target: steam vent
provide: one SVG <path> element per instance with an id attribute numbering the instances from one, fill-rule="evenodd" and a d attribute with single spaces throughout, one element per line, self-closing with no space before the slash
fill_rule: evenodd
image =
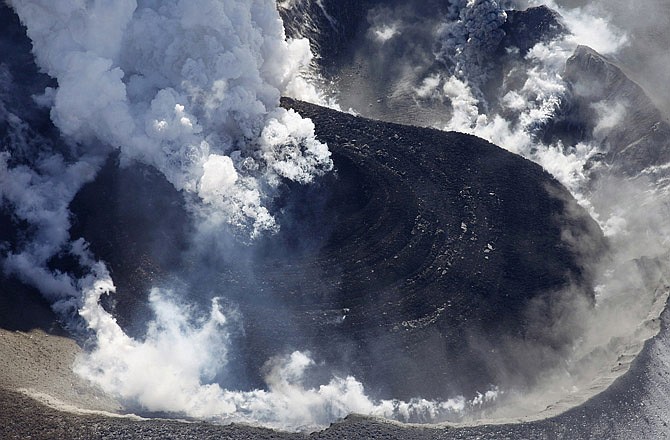
<path id="1" fill-rule="evenodd" d="M 109 163 L 94 182 L 84 187 L 73 202 L 74 230 L 91 242 L 91 250 L 109 264 L 119 290 L 106 305 L 130 334 L 142 332 L 138 317 L 147 316 L 146 291 L 152 285 L 168 284 L 175 272 L 191 286 L 202 286 L 193 294 L 206 307 L 210 298 L 221 291 L 242 317 L 233 327 L 232 380 L 252 388 L 263 387 L 263 364 L 273 356 L 299 349 L 308 351 L 318 364 L 327 365 L 327 374 L 354 375 L 375 398 L 441 398 L 485 392 L 505 374 L 528 383 L 531 374 L 553 359 L 514 359 L 514 344 L 540 342 L 558 349 L 571 341 L 568 335 L 542 336 L 542 328 L 551 325 L 551 313 L 540 323 L 528 320 L 529 309 L 534 301 L 558 301 L 568 285 L 590 298 L 589 276 L 578 263 L 601 250 L 604 242 L 599 229 L 558 182 L 535 164 L 473 136 L 368 120 L 285 98 L 282 105 L 314 120 L 317 136 L 331 149 L 336 170 L 310 186 L 292 185 L 275 201 L 280 231 L 247 245 L 231 238 L 226 251 L 211 254 L 232 256 L 177 260 L 185 243 L 189 216 L 181 209 L 181 196 L 155 173 L 137 166 L 123 169 Z M 502 372 L 492 364 L 501 361 L 515 368 Z M 319 383 L 319 368 L 314 368 L 313 381 Z M 572 236 L 573 245 L 561 237 Z"/>

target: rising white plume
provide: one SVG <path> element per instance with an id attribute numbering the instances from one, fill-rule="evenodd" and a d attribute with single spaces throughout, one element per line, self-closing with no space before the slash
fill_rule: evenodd
<path id="1" fill-rule="evenodd" d="M 58 88 L 48 94 L 53 97 L 52 120 L 64 134 L 75 141 L 86 143 L 98 140 L 121 150 L 123 160 L 137 160 L 155 167 L 178 189 L 199 194 L 204 202 L 227 214 L 226 221 L 241 226 L 250 226 L 252 234 L 274 228 L 274 222 L 262 203 L 262 181 L 281 177 L 306 182 L 333 167 L 327 147 L 316 140 L 311 125 L 295 114 L 278 107 L 281 93 L 297 87 L 300 70 L 312 57 L 306 40 L 287 41 L 274 2 L 267 0 L 243 1 L 172 1 L 160 2 L 127 0 L 113 3 L 72 1 L 14 0 L 9 2 L 27 27 L 38 65 L 58 81 Z M 214 169 L 228 185 L 224 190 L 210 191 Z M 230 166 L 221 167 L 221 157 L 228 157 Z"/>
<path id="2" fill-rule="evenodd" d="M 332 167 L 327 147 L 315 138 L 313 123 L 279 107 L 280 93 L 315 93 L 298 73 L 311 61 L 306 40 L 287 41 L 273 0 L 175 0 L 159 1 L 7 0 L 27 27 L 38 65 L 58 82 L 58 88 L 46 90 L 38 102 L 51 106 L 52 121 L 76 147 L 76 158 L 67 158 L 53 149 L 30 162 L 15 164 L 11 152 L 0 154 L 0 196 L 18 218 L 35 227 L 32 241 L 23 248 L 4 256 L 4 268 L 39 288 L 65 316 L 76 309 L 95 336 L 96 347 L 79 359 L 75 370 L 122 400 L 150 411 L 168 411 L 223 421 L 240 421 L 293 429 L 310 429 L 355 412 L 407 420 L 431 421 L 464 418 L 467 410 L 495 401 L 499 394 L 495 388 L 469 401 L 460 396 L 444 401 L 376 401 L 366 396 L 364 386 L 353 377 L 337 377 L 318 387 L 306 386 L 303 375 L 316 364 L 308 355 L 299 351 L 268 360 L 267 390 L 238 391 L 217 384 L 214 377 L 227 369 L 229 311 L 216 299 L 204 316 L 173 293 L 152 288 L 149 301 L 155 315 L 143 339 L 128 336 L 100 302 L 102 295 L 114 294 L 115 286 L 106 267 L 92 256 L 83 240 L 71 241 L 68 205 L 82 185 L 93 179 L 109 151 L 118 148 L 124 161 L 138 161 L 157 168 L 170 183 L 197 199 L 195 209 L 209 225 L 235 224 L 253 236 L 276 228 L 276 221 L 265 206 L 266 191 L 285 179 L 306 183 Z M 537 45 L 525 58 L 530 67 L 521 87 L 506 92 L 502 99 L 503 116 L 484 113 L 476 85 L 489 72 L 485 62 L 502 38 L 501 28 L 506 16 L 500 1 L 452 1 L 451 13 L 440 30 L 438 58 L 456 67 L 452 70 L 430 73 L 417 92 L 418 99 L 438 96 L 451 104 L 454 116 L 441 127 L 476 134 L 537 161 L 550 171 L 598 214 L 598 200 L 581 192 L 588 179 L 585 163 L 600 151 L 600 144 L 541 145 L 534 138 L 534 129 L 551 118 L 566 90 L 560 71 L 577 42 L 612 52 L 625 43 L 625 37 L 611 31 L 604 21 L 563 12 L 574 35 Z M 625 323 L 605 335 L 624 340 L 649 321 L 660 299 L 650 294 L 622 309 L 626 293 L 639 287 L 634 276 L 629 284 L 607 272 L 598 291 L 599 310 L 592 317 L 582 345 L 570 361 L 580 362 L 608 343 L 595 326 L 610 322 Z M 664 216 L 642 201 L 601 215 L 600 221 L 623 248 L 633 249 L 632 243 L 649 231 L 662 227 Z M 89 273 L 81 278 L 48 269 L 49 258 L 64 250 L 77 257 Z M 604 111 L 599 137 L 618 116 Z M 382 43 L 400 35 L 392 28 L 379 34 Z M 645 223 L 628 213 L 643 210 L 653 213 Z M 644 251 L 658 254 L 664 249 L 646 240 Z M 280 7 L 291 8 L 298 1 L 281 1 Z M 641 255 L 637 248 L 621 258 Z"/>

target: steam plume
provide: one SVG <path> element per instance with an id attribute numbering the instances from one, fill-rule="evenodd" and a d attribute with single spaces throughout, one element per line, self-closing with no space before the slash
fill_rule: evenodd
<path id="1" fill-rule="evenodd" d="M 617 176 L 609 177 L 628 192 L 619 199 L 608 192 L 609 180 L 595 180 L 587 164 L 608 146 L 600 142 L 621 115 L 602 109 L 592 139 L 572 145 L 539 142 L 539 132 L 556 114 L 568 92 L 561 71 L 578 44 L 587 44 L 606 54 L 622 50 L 629 40 L 605 21 L 579 10 L 561 9 L 571 34 L 534 46 L 523 59 L 523 81 L 506 89 L 497 106 L 487 102 L 481 87 L 491 71 L 485 60 L 501 40 L 506 6 L 494 1 L 454 1 L 432 38 L 440 49 L 428 68 L 412 70 L 408 82 L 419 103 L 428 98 L 449 104 L 450 115 L 439 127 L 473 133 L 539 162 L 565 184 L 597 218 L 619 252 L 600 269 L 595 310 L 577 301 L 572 294 L 563 304 L 573 315 L 568 324 L 584 319 L 583 338 L 563 367 L 547 373 L 547 384 L 561 384 L 557 393 L 538 386 L 516 398 L 515 390 L 495 389 L 469 400 L 461 396 L 440 402 L 417 399 L 407 402 L 369 399 L 361 383 L 352 377 L 336 378 L 318 388 L 305 385 L 304 377 L 315 361 L 300 351 L 268 360 L 265 390 L 240 391 L 217 384 L 216 377 L 226 370 L 231 312 L 215 299 L 205 317 L 183 302 L 179 293 L 153 288 L 149 300 L 155 315 L 143 340 L 128 337 L 99 300 L 116 290 L 107 268 L 92 255 L 84 241 L 70 238 L 69 204 L 81 186 L 92 180 L 111 150 L 118 149 L 125 164 L 138 161 L 158 169 L 173 186 L 186 194 L 191 208 L 217 227 L 230 224 L 252 236 L 277 229 L 276 222 L 264 203 L 283 178 L 306 184 L 332 167 L 327 147 L 315 139 L 311 122 L 278 107 L 280 93 L 315 93 L 299 72 L 312 60 L 306 40 L 287 41 L 274 2 L 266 0 L 241 1 L 81 1 L 9 0 L 29 32 L 38 66 L 58 81 L 58 87 L 47 89 L 36 101 L 51 108 L 51 118 L 69 142 L 68 147 L 44 144 L 38 157 L 26 158 L 18 150 L 43 140 L 21 128 L 25 125 L 15 114 L 13 132 L 20 141 L 0 156 L 0 196 L 16 217 L 35 227 L 31 242 L 4 255 L 3 269 L 38 287 L 66 319 L 77 312 L 95 338 L 95 348 L 80 359 L 75 370 L 128 403 L 150 411 L 170 411 L 222 421 L 256 422 L 289 429 L 311 429 L 353 412 L 417 421 L 466 420 L 468 412 L 501 401 L 494 414 L 519 416 L 565 397 L 575 387 L 588 388 L 591 380 L 658 330 L 654 320 L 665 301 L 665 291 L 647 287 L 665 276 L 663 262 L 670 233 L 664 223 L 668 205 L 659 202 L 652 182 L 642 179 L 622 182 Z M 49 270 L 48 261 L 61 251 L 76 257 L 88 274 L 81 276 Z M 380 27 L 375 44 L 388 44 L 408 32 L 404 24 L 391 23 L 388 28 Z M 533 349 L 512 342 L 509 347 L 526 354 Z M 298 0 L 281 2 L 280 7 L 293 7 Z M 646 190 L 649 198 L 636 197 Z"/>

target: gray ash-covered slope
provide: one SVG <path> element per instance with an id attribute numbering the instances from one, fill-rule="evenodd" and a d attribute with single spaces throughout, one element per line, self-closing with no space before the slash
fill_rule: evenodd
<path id="1" fill-rule="evenodd" d="M 421 71 L 434 62 L 435 41 L 432 32 L 425 32 L 436 27 L 439 21 L 435 18 L 443 17 L 448 9 L 447 3 L 436 0 L 422 0 L 409 2 L 373 0 L 354 1 L 322 0 L 300 0 L 279 8 L 287 35 L 292 38 L 303 37 L 308 39 L 315 55 L 314 65 L 325 80 L 324 89 L 334 89 L 342 108 L 353 108 L 370 118 L 419 125 L 431 125 L 435 119 L 434 109 L 419 111 L 404 91 L 398 92 L 396 86 L 399 78 L 403 78 L 408 64 Z M 401 39 L 396 38 L 379 45 L 375 38 L 375 24 L 382 26 L 387 22 L 392 25 L 395 21 L 402 22 Z"/>
<path id="2" fill-rule="evenodd" d="M 326 75 L 336 75 L 339 68 L 351 62 L 354 52 L 364 45 L 366 37 L 379 18 L 393 19 L 393 9 L 401 10 L 403 23 L 397 31 L 410 33 L 408 50 L 426 45 L 421 51 L 432 49 L 434 41 L 426 40 L 420 36 L 436 24 L 436 20 L 457 13 L 462 6 L 457 6 L 458 2 L 446 2 L 438 0 L 417 0 L 413 1 L 379 0 L 344 1 L 340 0 L 299 0 L 288 2 L 279 2 L 279 10 L 288 36 L 309 38 L 317 58 L 317 63 Z M 507 48 L 514 46 L 520 49 L 524 54 L 538 42 L 550 40 L 565 31 L 560 15 L 546 6 L 539 6 L 521 10 L 507 10 L 507 19 L 503 26 L 505 36 L 500 45 L 501 54 Z M 423 21 L 424 25 L 419 33 L 411 29 L 412 25 Z M 389 25 L 394 24 L 392 20 L 388 20 Z"/>
<path id="3" fill-rule="evenodd" d="M 314 53 L 318 55 L 318 64 L 325 69 L 334 69 L 339 63 L 338 58 L 344 55 L 351 39 L 355 36 L 358 29 L 358 25 L 365 17 L 367 10 L 370 6 L 370 2 L 365 0 L 354 2 L 343 1 L 336 4 L 337 8 L 332 6 L 334 2 L 328 0 L 322 1 L 301 0 L 299 1 L 279 2 L 278 7 L 281 16 L 288 36 L 295 38 L 302 37 L 309 39 Z"/>
<path id="4" fill-rule="evenodd" d="M 616 62 L 586 46 L 578 46 L 566 62 L 562 76 L 568 92 L 561 99 L 559 107 L 541 129 L 538 137 L 549 143 L 560 141 L 565 145 L 574 145 L 580 142 L 595 142 L 604 147 L 601 157 L 595 159 L 607 165 L 607 173 L 617 175 L 636 176 L 643 172 L 653 173 L 653 167 L 670 163 L 670 125 L 667 119 L 657 108 L 644 90 L 626 74 Z M 535 44 L 541 41 L 550 41 L 566 33 L 562 17 L 554 11 L 546 7 L 538 7 L 520 11 L 508 11 L 505 26 L 506 36 L 500 48 L 518 47 L 523 55 Z M 492 93 L 488 101 L 496 101 Z M 494 88 L 501 85 L 494 82 Z"/>
<path id="5" fill-rule="evenodd" d="M 586 246 L 575 249 L 561 239 L 566 231 L 593 245 L 594 253 L 604 245 L 598 227 L 553 178 L 534 164 L 472 136 L 372 121 L 287 99 L 283 104 L 314 120 L 319 138 L 330 145 L 337 171 L 310 186 L 286 186 L 273 207 L 281 226 L 280 232 L 244 246 L 231 240 L 224 252 L 211 252 L 211 258 L 196 259 L 189 252 L 182 262 L 165 258 L 165 254 L 182 254 L 178 244 L 167 250 L 165 243 L 188 234 L 179 195 L 152 172 L 136 167 L 120 170 L 110 161 L 96 181 L 84 188 L 71 205 L 76 218 L 72 235 L 85 237 L 98 257 L 108 262 L 119 289 L 107 307 L 113 307 L 120 323 L 134 334 L 140 331 L 146 290 L 151 284 L 168 285 L 175 276 L 197 291 L 190 294 L 206 303 L 211 296 L 221 293 L 242 315 L 228 367 L 233 369 L 228 386 L 262 386 L 262 366 L 270 357 L 297 349 L 310 351 L 318 362 L 326 362 L 328 373 L 353 374 L 377 397 L 447 397 L 462 393 L 472 395 L 511 377 L 527 383 L 555 358 L 521 359 L 504 349 L 509 340 L 533 339 L 559 353 L 569 341 L 569 335 L 543 335 L 527 310 L 533 298 L 557 298 L 568 284 L 590 296 L 589 277 L 580 266 Z"/>
<path id="6" fill-rule="evenodd" d="M 288 37 L 308 37 L 316 55 L 315 66 L 325 80 L 324 89 L 333 89 L 342 108 L 352 108 L 369 118 L 415 125 L 441 127 L 451 118 L 451 110 L 447 100 L 440 95 L 417 96 L 426 79 L 445 78 L 455 74 L 482 91 L 491 110 L 495 109 L 510 70 L 517 68 L 530 48 L 541 42 L 549 42 L 567 31 L 559 14 L 545 6 L 533 7 L 521 11 L 508 9 L 503 15 L 503 7 L 510 3 L 485 1 L 476 3 L 417 0 L 406 2 L 373 0 L 360 2 L 303 0 L 279 8 Z"/>
<path id="7" fill-rule="evenodd" d="M 670 124 L 649 98 L 643 89 L 633 81 L 613 62 L 588 47 L 579 46 L 566 63 L 565 77 L 570 85 L 570 99 L 565 102 L 563 111 L 552 123 L 549 131 L 554 135 L 569 132 L 587 134 L 594 133 L 596 138 L 600 136 L 602 141 L 609 149 L 605 152 L 605 161 L 614 168 L 614 172 L 633 176 L 650 167 L 667 164 L 670 160 Z M 606 130 L 600 130 L 607 135 L 599 133 L 598 126 L 603 120 L 607 122 Z"/>
<path id="8" fill-rule="evenodd" d="M 490 114 L 497 112 L 509 116 L 500 101 L 512 84 L 522 85 L 526 78 L 522 73 L 531 68 L 524 56 L 538 43 L 554 41 L 569 33 L 562 17 L 555 11 L 543 5 L 522 10 L 508 9 L 503 22 L 481 23 L 459 15 L 466 7 L 464 2 L 437 2 L 422 0 L 401 3 L 376 1 L 350 2 L 311 1 L 305 0 L 280 9 L 289 36 L 304 36 L 310 39 L 317 57 L 316 63 L 327 80 L 334 81 L 342 108 L 352 107 L 366 116 L 381 120 L 427 126 L 443 126 L 451 117 L 448 103 L 442 98 L 416 96 L 422 80 L 431 76 L 452 75 L 454 58 L 439 55 L 443 47 L 464 36 L 470 38 L 464 47 L 457 46 L 457 53 L 472 55 L 461 68 L 470 81 L 482 94 L 479 105 L 487 108 Z M 585 46 L 579 46 L 568 60 L 561 75 L 567 91 L 560 99 L 559 107 L 533 134 L 547 143 L 560 141 L 565 145 L 575 145 L 581 142 L 596 142 L 605 147 L 599 159 L 614 173 L 635 176 L 641 173 L 654 174 L 653 166 L 661 166 L 670 161 L 670 151 L 667 140 L 670 136 L 670 125 L 641 87 L 629 78 L 617 63 Z M 456 35 L 442 35 L 440 29 L 447 22 L 464 21 L 464 28 L 457 27 Z M 483 39 L 483 53 L 471 40 Z M 388 37 L 378 40 L 376 32 L 389 31 Z M 302 26 L 304 15 L 309 18 L 310 26 Z M 484 74 L 471 74 L 470 70 Z"/>
<path id="9" fill-rule="evenodd" d="M 476 426 L 459 428 L 404 426 L 359 416 L 350 416 L 323 431 L 310 434 L 290 434 L 240 425 L 220 426 L 201 423 L 184 423 L 161 420 L 135 421 L 91 415 L 75 415 L 60 412 L 36 403 L 23 395 L 0 390 L 0 434 L 6 438 L 26 438 L 50 440 L 54 438 L 85 439 L 117 439 L 224 438 L 235 440 L 276 438 L 325 440 L 336 439 L 399 439 L 414 440 L 439 439 L 443 440 L 556 439 L 594 439 L 630 439 L 639 440 L 662 439 L 670 437 L 670 415 L 667 410 L 670 406 L 670 375 L 667 371 L 667 362 L 670 357 L 670 313 L 666 310 L 662 317 L 663 327 L 660 336 L 647 342 L 643 350 L 633 363 L 630 371 L 606 390 L 582 405 L 553 418 L 531 422 Z"/>
<path id="10" fill-rule="evenodd" d="M 402 7 L 409 20 L 416 20 L 443 15 L 450 7 L 442 0 L 423 0 L 408 2 L 397 0 L 296 0 L 298 1 L 279 2 L 278 7 L 287 35 L 292 38 L 308 38 L 317 57 L 317 64 L 321 70 L 329 76 L 336 75 L 342 66 L 350 63 L 357 47 L 364 42 L 372 17 L 376 12 L 398 7 Z"/>

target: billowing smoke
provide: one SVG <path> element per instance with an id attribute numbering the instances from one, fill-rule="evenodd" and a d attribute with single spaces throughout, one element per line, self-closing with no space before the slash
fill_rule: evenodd
<path id="1" fill-rule="evenodd" d="M 312 57 L 306 40 L 287 41 L 274 2 L 142 2 L 128 1 L 109 5 L 102 2 L 13 1 L 9 2 L 26 26 L 39 67 L 58 82 L 34 100 L 50 109 L 51 119 L 67 142 L 58 146 L 32 132 L 16 114 L 6 114 L 14 140 L 0 158 L 0 192 L 4 206 L 11 207 L 14 218 L 31 226 L 32 237 L 21 249 L 10 249 L 3 259 L 4 270 L 39 288 L 74 332 L 86 329 L 95 336 L 95 350 L 81 361 L 76 370 L 116 396 L 150 410 L 173 411 L 200 416 L 269 421 L 292 427 L 317 422 L 305 413 L 313 407 L 333 405 L 328 393 L 342 395 L 343 402 L 317 420 L 321 423 L 361 407 L 346 401 L 349 387 L 361 399 L 363 387 L 352 379 L 333 383 L 322 391 L 309 391 L 292 384 L 287 398 L 261 392 L 236 395 L 208 382 L 225 366 L 226 318 L 217 301 L 213 302 L 210 318 L 201 323 L 194 317 L 180 314 L 180 308 L 155 289 L 149 299 L 156 317 L 142 343 L 127 336 L 100 304 L 100 297 L 115 290 L 104 263 L 96 261 L 83 240 L 71 241 L 69 204 L 82 186 L 93 179 L 108 155 L 117 148 L 123 165 L 136 161 L 154 167 L 178 190 L 183 192 L 192 212 L 211 229 L 234 228 L 239 234 L 253 237 L 278 227 L 264 203 L 283 179 L 305 184 L 332 168 L 328 147 L 315 139 L 312 122 L 279 107 L 280 94 L 313 91 L 299 74 Z M 310 362 L 296 354 L 286 367 L 270 369 L 269 377 L 281 388 L 287 380 L 295 381 Z M 48 262 L 59 254 L 71 255 L 88 275 L 81 276 L 51 269 Z M 290 406 L 290 393 L 305 392 L 307 409 L 296 413 L 293 406 L 280 412 L 281 405 Z M 171 358 L 163 369 L 157 367 Z"/>
<path id="2" fill-rule="evenodd" d="M 467 1 L 451 2 L 448 13 L 446 17 L 447 21 L 439 27 L 438 34 L 439 48 L 437 54 L 438 58 L 448 64 L 456 76 L 473 83 L 479 84 L 485 81 L 489 71 L 493 68 L 491 61 L 505 35 L 503 26 L 507 18 L 504 2 L 480 0 L 475 2 Z"/>
<path id="3" fill-rule="evenodd" d="M 407 401 L 369 399 L 362 384 L 353 377 L 336 377 L 318 388 L 304 383 L 305 372 L 316 365 L 309 355 L 298 351 L 267 360 L 266 390 L 236 391 L 234 383 L 223 386 L 218 381 L 226 376 L 230 321 L 236 321 L 236 310 L 215 297 L 206 315 L 181 292 L 154 287 L 149 294 L 149 304 L 154 316 L 141 340 L 127 335 L 110 312 L 101 305 L 102 297 L 115 294 L 115 285 L 105 264 L 97 260 L 84 240 L 70 237 L 70 203 L 83 185 L 93 180 L 111 153 L 118 151 L 122 166 L 138 162 L 157 169 L 183 196 L 201 231 L 214 240 L 225 239 L 230 228 L 235 234 L 252 238 L 276 230 L 277 223 L 265 204 L 284 179 L 306 184 L 332 168 L 328 148 L 315 138 L 312 122 L 278 106 L 281 92 L 314 99 L 314 89 L 299 74 L 312 58 L 306 40 L 286 40 L 274 2 L 124 2 L 111 5 L 95 2 L 13 1 L 9 3 L 26 27 L 38 66 L 58 82 L 33 98 L 38 105 L 49 108 L 51 120 L 65 139 L 57 145 L 35 133 L 16 114 L 6 114 L 14 140 L 1 155 L 0 177 L 2 201 L 16 219 L 29 225 L 30 237 L 17 249 L 8 249 L 3 259 L 3 270 L 40 289 L 76 336 L 92 335 L 90 351 L 79 359 L 74 370 L 126 404 L 141 411 L 171 412 L 221 421 L 242 421 L 292 429 L 307 429 L 323 425 L 353 412 L 417 421 L 460 419 L 467 408 L 476 408 L 497 398 L 495 388 L 468 401 L 460 396 L 441 402 L 418 399 Z M 69 257 L 71 272 L 52 268 L 53 258 Z"/>
<path id="4" fill-rule="evenodd" d="M 306 371 L 315 364 L 308 354 L 297 351 L 288 355 L 269 359 L 266 365 L 266 390 L 238 391 L 222 388 L 214 379 L 219 370 L 225 368 L 227 340 L 226 328 L 227 318 L 218 300 L 214 298 L 208 317 L 194 322 L 188 314 L 189 307 L 179 303 L 179 296 L 153 289 L 149 298 L 157 317 L 149 325 L 146 338 L 141 342 L 127 336 L 109 313 L 99 306 L 100 296 L 114 291 L 114 286 L 104 268 L 98 265 L 93 276 L 87 279 L 84 286 L 85 302 L 80 312 L 97 334 L 97 348 L 84 356 L 74 368 L 77 372 L 128 404 L 155 411 L 181 413 L 218 422 L 242 422 L 288 429 L 308 430 L 316 429 L 353 412 L 403 420 L 427 422 L 447 418 L 461 418 L 467 408 L 476 408 L 496 398 L 497 390 L 491 390 L 468 401 L 461 397 L 439 402 L 417 399 L 407 402 L 396 400 L 373 401 L 366 395 L 363 385 L 353 377 L 335 377 L 328 383 L 315 388 L 303 384 Z"/>
<path id="5" fill-rule="evenodd" d="M 589 135 L 575 143 L 546 135 L 548 126 L 559 117 L 573 91 L 564 78 L 565 64 L 581 43 L 608 55 L 624 51 L 629 40 L 603 20 L 585 10 L 559 9 L 568 31 L 532 45 L 526 53 L 512 51 L 502 56 L 508 71 L 501 96 L 492 97 L 488 85 L 498 74 L 491 61 L 504 38 L 508 4 L 494 1 L 456 1 L 420 29 L 421 17 L 412 6 L 372 8 L 367 19 L 374 25 L 366 37 L 369 44 L 391 51 L 371 60 L 382 70 L 398 49 L 405 55 L 387 74 L 397 76 L 387 91 L 395 98 L 411 96 L 419 111 L 429 105 L 443 108 L 435 118 L 420 120 L 445 129 L 470 132 L 538 162 L 565 184 L 600 223 L 616 252 L 592 269 L 597 277 L 596 304 L 586 304 L 580 295 L 562 292 L 533 305 L 555 317 L 555 328 L 543 329 L 544 322 L 534 322 L 536 334 L 569 331 L 572 325 L 581 333 L 569 357 L 555 370 L 545 372 L 532 388 L 495 387 L 470 400 L 458 395 L 446 401 L 370 399 L 362 383 L 352 377 L 336 377 L 317 387 L 304 379 L 316 365 L 308 353 L 297 351 L 269 359 L 265 371 L 266 390 L 241 391 L 225 382 L 232 324 L 238 317 L 222 298 L 214 298 L 205 314 L 177 289 L 153 288 L 148 299 L 155 316 L 142 339 L 130 337 L 100 303 L 103 296 L 114 294 L 114 283 L 104 263 L 96 260 L 84 241 L 71 238 L 69 204 L 83 185 L 92 180 L 110 153 L 118 149 L 123 164 L 139 162 L 157 169 L 183 195 L 200 226 L 210 233 L 230 227 L 249 238 L 274 231 L 278 226 L 267 202 L 284 179 L 306 184 L 332 168 L 328 148 L 315 138 L 312 122 L 278 106 L 281 93 L 317 100 L 325 96 L 301 75 L 313 59 L 306 40 L 287 40 L 276 8 L 299 8 L 305 1 L 153 1 L 92 2 L 32 0 L 9 0 L 27 29 L 39 67 L 58 82 L 34 100 L 50 109 L 51 118 L 66 140 L 57 146 L 29 131 L 19 116 L 6 116 L 17 142 L 0 155 L 0 195 L 15 217 L 31 226 L 32 238 L 22 248 L 3 251 L 4 270 L 39 288 L 74 330 L 93 334 L 94 346 L 75 366 L 76 371 L 137 410 L 180 413 L 224 422 L 239 421 L 292 429 L 312 429 L 354 412 L 412 421 L 466 420 L 485 406 L 487 414 L 501 417 L 527 415 L 559 400 L 581 402 L 592 388 L 605 385 L 624 369 L 643 341 L 659 330 L 656 318 L 666 303 L 662 287 L 670 232 L 665 224 L 668 209 L 649 174 L 663 174 L 663 163 L 645 169 L 635 180 L 605 173 L 607 165 L 597 160 L 608 151 L 607 134 L 625 118 L 625 104 L 594 103 L 592 109 L 597 118 Z M 79 275 L 51 270 L 48 261 L 62 252 L 76 259 L 86 273 Z M 543 348 L 512 340 L 507 348 L 525 356 Z M 398 42 L 429 40 L 429 51 Z M 334 27 L 336 22 L 323 2 L 316 2 Z M 576 248 L 587 245 L 565 239 Z M 21 154 L 25 148 L 40 154 Z"/>
<path id="6" fill-rule="evenodd" d="M 40 228 L 35 241 L 29 248 L 7 258 L 5 268 L 36 284 L 43 284 L 45 262 L 67 244 L 69 225 L 67 206 L 82 184 L 92 179 L 107 153 L 118 147 L 123 162 L 139 161 L 157 168 L 176 189 L 196 195 L 201 200 L 197 208 L 215 212 L 220 222 L 236 226 L 252 236 L 277 227 L 264 204 L 266 193 L 285 179 L 306 183 L 332 167 L 327 147 L 315 139 L 311 122 L 278 107 L 281 92 L 300 89 L 299 69 L 310 61 L 311 54 L 305 40 L 287 41 L 273 2 L 207 2 L 197 5 L 184 2 L 161 3 L 126 1 L 109 6 L 101 3 L 18 1 L 10 3 L 27 27 L 38 65 L 58 82 L 58 88 L 48 88 L 37 102 L 51 106 L 51 119 L 72 146 L 66 158 L 58 151 L 46 152 L 28 164 L 11 165 L 13 151 L 3 155 L 3 197 L 16 208 L 18 217 Z M 75 297 L 66 274 L 57 274 L 62 286 L 49 286 L 56 296 Z"/>
<path id="7" fill-rule="evenodd" d="M 300 67 L 309 63 L 311 55 L 306 40 L 287 41 L 272 2 L 207 2 L 200 4 L 181 2 L 155 4 L 131 1 L 107 5 L 97 2 L 84 5 L 77 2 L 16 2 L 9 2 L 27 27 L 39 66 L 58 81 L 58 88 L 45 91 L 52 102 L 52 120 L 64 135 L 76 142 L 86 143 L 94 139 L 120 150 L 124 161 L 136 160 L 155 167 L 178 189 L 197 194 L 206 203 L 225 213 L 227 222 L 241 226 L 249 225 L 253 235 L 274 228 L 274 221 L 262 203 L 262 181 L 273 183 L 279 176 L 305 183 L 332 166 L 327 148 L 314 139 L 312 127 L 295 114 L 278 108 L 280 94 L 295 87 Z"/>

